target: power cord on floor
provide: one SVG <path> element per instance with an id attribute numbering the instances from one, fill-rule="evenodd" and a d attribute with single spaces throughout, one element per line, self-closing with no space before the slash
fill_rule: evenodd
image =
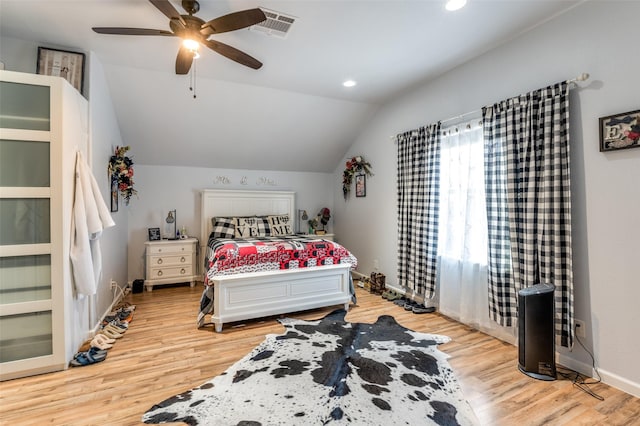
<path id="1" fill-rule="evenodd" d="M 113 293 L 113 304 L 115 305 L 122 300 L 123 300 L 126 295 L 125 291 L 118 285 L 114 282 L 111 284 L 115 283 L 117 285 L 112 285 Z"/>
<path id="2" fill-rule="evenodd" d="M 592 361 L 592 368 L 596 375 L 597 379 L 589 381 L 587 376 L 582 375 L 576 371 L 565 367 L 561 367 L 569 372 L 564 372 L 558 371 L 558 374 L 564 378 L 573 381 L 573 386 L 575 386 L 579 389 L 596 399 L 604 402 L 604 398 L 590 389 L 589 385 L 593 385 L 601 383 L 601 377 L 595 365 L 595 359 L 592 353 L 586 348 L 577 335 L 575 335 L 576 340 L 580 345 L 589 355 Z M 572 377 L 574 373 L 576 377 Z"/>

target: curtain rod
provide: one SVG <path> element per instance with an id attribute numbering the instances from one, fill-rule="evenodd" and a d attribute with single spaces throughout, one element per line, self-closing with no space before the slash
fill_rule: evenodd
<path id="1" fill-rule="evenodd" d="M 590 73 L 582 73 L 576 77 L 572 79 L 566 80 L 567 84 L 575 83 L 585 81 L 590 77 Z M 439 121 L 442 123 L 455 120 L 470 115 L 479 113 L 482 109 L 478 109 L 473 111 L 465 113 L 449 118 Z M 389 138 L 396 141 L 397 135 L 393 135 Z"/>

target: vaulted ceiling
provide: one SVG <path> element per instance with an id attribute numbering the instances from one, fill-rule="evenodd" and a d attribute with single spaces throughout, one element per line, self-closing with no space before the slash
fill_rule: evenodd
<path id="1" fill-rule="evenodd" d="M 574 6 L 581 1 L 520 0 L 514 1 L 469 0 L 466 7 L 456 12 L 445 11 L 444 0 L 276 0 L 201 0 L 198 16 L 206 21 L 239 10 L 262 7 L 297 18 L 285 39 L 245 29 L 217 35 L 211 38 L 238 48 L 265 63 L 258 71 L 244 67 L 212 51 L 202 51 L 193 76 L 197 97 L 189 89 L 192 75 L 176 76 L 174 66 L 180 40 L 174 37 L 119 36 L 95 34 L 91 27 L 135 27 L 168 30 L 168 19 L 147 0 L 0 0 L 0 36 L 33 41 L 40 45 L 94 53 L 103 65 L 124 142 L 130 145 L 138 164 L 269 170 L 331 172 L 341 163 L 348 148 L 381 105 L 393 98 L 481 54 Z M 349 78 L 359 82 L 355 87 L 345 88 L 341 83 Z M 170 0 L 178 11 L 185 13 L 179 1 Z"/>

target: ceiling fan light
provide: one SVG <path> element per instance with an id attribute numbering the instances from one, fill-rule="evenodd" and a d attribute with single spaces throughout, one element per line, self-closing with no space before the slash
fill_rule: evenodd
<path id="1" fill-rule="evenodd" d="M 458 10 L 465 6 L 467 1 L 465 0 L 448 0 L 445 6 L 446 10 L 453 11 Z"/>
<path id="2" fill-rule="evenodd" d="M 347 80 L 343 82 L 343 86 L 346 87 L 353 87 L 358 84 L 357 83 L 357 82 L 353 80 Z"/>
<path id="3" fill-rule="evenodd" d="M 188 49 L 192 51 L 197 52 L 198 49 L 200 45 L 199 44 L 196 40 L 190 39 L 184 39 L 183 42 L 183 46 Z"/>

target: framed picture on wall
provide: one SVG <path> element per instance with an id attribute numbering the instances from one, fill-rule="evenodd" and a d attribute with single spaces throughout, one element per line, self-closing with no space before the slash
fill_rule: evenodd
<path id="1" fill-rule="evenodd" d="M 365 197 L 366 195 L 366 175 L 364 174 L 360 174 L 355 176 L 355 187 L 356 197 Z"/>
<path id="2" fill-rule="evenodd" d="M 81 93 L 83 92 L 83 79 L 85 59 L 84 53 L 73 52 L 41 47 L 38 47 L 38 53 L 36 74 L 55 76 L 59 76 L 64 78 Z"/>
<path id="3" fill-rule="evenodd" d="M 110 190 L 111 198 L 111 207 L 110 211 L 113 212 L 117 212 L 118 210 L 118 203 L 119 199 L 118 184 L 117 180 L 114 175 L 111 179 L 111 192 Z"/>
<path id="4" fill-rule="evenodd" d="M 600 152 L 604 152 L 632 148 L 640 147 L 640 109 L 633 111 L 627 112 L 599 118 L 600 135 Z"/>

